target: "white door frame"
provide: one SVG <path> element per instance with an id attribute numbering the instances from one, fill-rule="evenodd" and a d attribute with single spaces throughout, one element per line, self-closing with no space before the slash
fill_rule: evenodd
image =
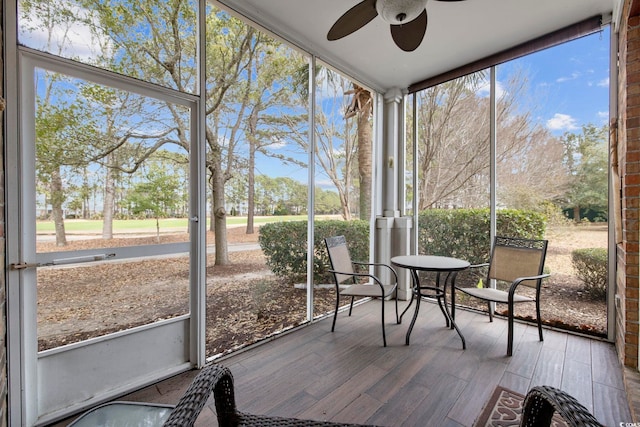
<path id="1" fill-rule="evenodd" d="M 13 208 L 7 211 L 7 287 L 8 351 L 11 425 L 32 425 L 45 424 L 132 390 L 202 364 L 204 360 L 204 329 L 205 263 L 197 260 L 206 256 L 206 222 L 198 219 L 205 218 L 203 160 L 204 151 L 199 136 L 200 97 L 182 93 L 25 48 L 17 52 L 19 91 L 16 95 L 20 101 L 19 134 L 9 136 L 7 142 L 7 164 L 16 166 L 7 169 L 6 184 L 9 190 L 7 204 Z M 172 252 L 190 252 L 190 314 L 70 345 L 37 353 L 36 268 L 12 270 L 11 265 L 20 263 L 37 264 L 35 249 L 35 105 L 34 72 L 37 67 L 184 106 L 191 110 L 190 144 L 190 242 L 167 247 Z M 168 249 L 157 247 L 158 254 Z"/>

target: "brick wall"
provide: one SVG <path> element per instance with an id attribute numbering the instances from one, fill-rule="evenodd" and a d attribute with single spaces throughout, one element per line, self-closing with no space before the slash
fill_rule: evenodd
<path id="1" fill-rule="evenodd" d="M 621 191 L 621 210 L 622 242 L 617 245 L 617 265 L 616 294 L 620 297 L 616 318 L 616 346 L 620 359 L 626 366 L 638 368 L 639 306 L 639 272 L 640 180 L 640 9 L 640 0 L 627 0 L 624 5 L 619 37 L 619 66 L 618 120 L 617 124 L 619 172 Z"/>

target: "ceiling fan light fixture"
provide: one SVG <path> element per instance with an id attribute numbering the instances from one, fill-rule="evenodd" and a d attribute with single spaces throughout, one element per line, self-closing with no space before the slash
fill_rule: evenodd
<path id="1" fill-rule="evenodd" d="M 427 0 L 378 0 L 376 3 L 376 10 L 383 20 L 393 25 L 398 25 L 412 21 L 420 15 L 425 9 Z"/>

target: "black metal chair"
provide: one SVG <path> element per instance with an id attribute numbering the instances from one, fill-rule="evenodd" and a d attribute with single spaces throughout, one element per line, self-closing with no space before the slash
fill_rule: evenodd
<path id="1" fill-rule="evenodd" d="M 351 317 L 355 297 L 376 297 L 381 298 L 381 308 L 383 344 L 386 348 L 385 317 L 385 308 L 384 299 L 393 296 L 396 290 L 398 279 L 397 274 L 391 266 L 381 263 L 355 262 L 351 260 L 345 236 L 335 236 L 324 239 L 331 264 L 330 272 L 334 275 L 336 290 L 336 302 L 332 327 L 332 332 L 334 331 L 340 302 L 340 296 L 351 296 L 351 301 L 349 312 Z M 379 278 L 369 272 L 356 272 L 355 266 L 367 267 L 377 266 L 390 270 L 393 284 L 383 284 Z M 362 278 L 372 279 L 374 283 L 361 284 L 357 281 Z M 395 298 L 396 323 L 399 323 L 397 298 Z M 348 282 L 352 283 L 341 289 L 344 284 Z"/>
<path id="2" fill-rule="evenodd" d="M 602 426 L 598 421 L 588 410 L 573 397 L 561 390 L 550 386 L 537 386 L 530 389 L 525 398 L 520 425 L 522 427 L 542 427 L 551 425 L 554 413 L 558 413 L 563 420 L 571 427 L 600 427 Z"/>
<path id="3" fill-rule="evenodd" d="M 535 302 L 536 306 L 537 322 L 540 341 L 543 341 L 543 335 L 539 299 L 542 280 L 550 275 L 544 273 L 544 266 L 548 242 L 547 240 L 537 240 L 496 236 L 494 242 L 489 263 L 474 265 L 470 268 L 488 267 L 488 272 L 483 287 L 462 287 L 456 286 L 453 293 L 453 301 L 452 310 L 455 315 L 455 291 L 459 290 L 476 298 L 486 301 L 491 323 L 493 319 L 493 312 L 491 302 L 508 304 L 508 338 L 507 355 L 512 356 L 513 347 L 514 303 Z M 535 298 L 516 293 L 521 284 L 535 289 Z M 509 286 L 507 290 L 501 290 L 490 287 L 492 280 L 508 282 Z"/>

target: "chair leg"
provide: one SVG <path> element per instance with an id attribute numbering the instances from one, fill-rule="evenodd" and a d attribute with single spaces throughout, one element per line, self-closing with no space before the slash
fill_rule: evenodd
<path id="1" fill-rule="evenodd" d="M 493 311 L 491 306 L 491 302 L 489 301 L 487 301 L 487 305 L 489 314 L 490 322 L 493 322 Z"/>
<path id="2" fill-rule="evenodd" d="M 352 296 L 350 306 L 349 312 L 349 316 L 351 316 L 354 303 L 355 297 L 356 296 Z"/>
<path id="3" fill-rule="evenodd" d="M 543 341 L 543 334 L 542 327 L 541 316 L 539 300 L 536 300 L 537 324 L 538 322 L 539 340 L 542 341 Z"/>
<path id="4" fill-rule="evenodd" d="M 336 301 L 334 313 L 333 322 L 332 326 L 331 331 L 334 332 L 335 328 L 338 311 L 339 307 L 340 300 L 339 291 L 336 296 Z"/>
<path id="5" fill-rule="evenodd" d="M 413 303 L 413 302 L 415 298 L 415 294 L 412 289 L 411 294 L 411 298 L 409 304 L 408 304 L 400 315 L 398 323 L 399 325 L 402 321 L 402 319 L 404 315 L 408 310 Z"/>
<path id="6" fill-rule="evenodd" d="M 514 324 L 514 317 L 513 302 L 508 303 L 508 339 L 507 352 L 507 356 L 512 356 L 513 346 Z"/>
<path id="7" fill-rule="evenodd" d="M 384 296 L 381 300 L 381 305 L 382 309 L 381 310 L 382 330 L 383 342 L 383 346 L 386 347 L 386 342 L 385 323 L 385 305 Z"/>
<path id="8" fill-rule="evenodd" d="M 400 321 L 398 309 L 398 302 L 397 293 L 395 299 L 395 304 L 396 320 L 397 324 L 400 324 Z"/>

